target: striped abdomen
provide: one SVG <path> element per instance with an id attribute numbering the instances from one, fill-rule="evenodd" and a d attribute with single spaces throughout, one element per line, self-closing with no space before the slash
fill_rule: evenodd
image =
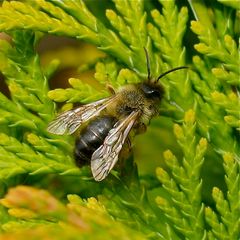
<path id="1" fill-rule="evenodd" d="M 109 116 L 103 116 L 97 118 L 90 122 L 86 128 L 81 131 L 80 137 L 76 140 L 75 151 L 76 161 L 79 166 L 81 166 L 86 163 L 90 162 L 92 154 L 102 145 L 108 133 L 113 127 L 116 122 L 116 118 Z"/>

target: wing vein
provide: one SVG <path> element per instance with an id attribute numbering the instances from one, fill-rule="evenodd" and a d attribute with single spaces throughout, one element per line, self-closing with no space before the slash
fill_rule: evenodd
<path id="1" fill-rule="evenodd" d="M 111 97 L 103 99 L 100 100 L 86 105 L 81 106 L 78 108 L 64 112 L 58 116 L 57 117 L 56 119 L 49 123 L 48 128 L 47 127 L 48 132 L 59 135 L 68 134 L 68 135 L 74 133 L 81 125 L 83 123 L 98 115 L 103 110 L 111 103 L 115 100 L 116 96 L 116 95 Z"/>
<path id="2" fill-rule="evenodd" d="M 102 145 L 93 153 L 91 160 L 91 168 L 93 176 L 96 181 L 100 181 L 104 179 L 109 173 L 116 163 L 118 159 L 119 154 L 125 142 L 125 141 L 135 122 L 139 113 L 140 112 L 134 111 L 133 112 L 123 119 L 119 121 L 114 125 L 113 129 L 110 130 Z"/>

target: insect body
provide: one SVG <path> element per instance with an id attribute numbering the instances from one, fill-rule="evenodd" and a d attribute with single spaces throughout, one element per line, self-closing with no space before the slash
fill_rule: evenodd
<path id="1" fill-rule="evenodd" d="M 122 87 L 112 96 L 80 107 L 60 114 L 56 119 L 49 124 L 48 131 L 52 133 L 61 135 L 74 133 L 83 123 L 87 123 L 87 126 L 81 130 L 80 137 L 76 140 L 75 154 L 77 162 L 82 161 L 90 161 L 93 176 L 96 181 L 101 181 L 107 176 L 118 160 L 120 153 L 127 141 L 130 131 L 136 134 L 143 132 L 146 128 L 152 118 L 158 114 L 158 108 L 164 93 L 164 89 L 157 81 L 170 72 L 187 67 L 180 67 L 172 69 L 162 74 L 155 80 L 150 79 L 150 72 L 148 56 L 146 51 L 148 75 L 148 80 L 137 84 L 130 84 Z"/>
<path id="2" fill-rule="evenodd" d="M 109 116 L 100 116 L 102 117 L 98 117 L 90 122 L 86 128 L 81 131 L 81 134 L 77 140 L 76 139 L 75 155 L 77 162 L 77 164 L 81 166 L 85 163 L 83 162 L 89 163 L 91 160 L 92 155 L 95 151 L 97 149 L 102 145 L 109 132 L 113 127 L 117 120 L 113 117 Z"/>

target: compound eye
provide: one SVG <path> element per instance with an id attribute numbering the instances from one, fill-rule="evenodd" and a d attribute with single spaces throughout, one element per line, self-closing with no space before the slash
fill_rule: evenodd
<path id="1" fill-rule="evenodd" d="M 150 93 L 149 91 L 147 95 L 151 98 L 160 98 L 160 92 L 156 90 L 152 90 Z"/>
<path id="2" fill-rule="evenodd" d="M 154 89 L 154 88 L 146 84 L 142 84 L 141 89 L 142 87 L 142 90 L 147 98 L 151 98 L 153 99 L 160 98 L 161 96 L 161 94 L 159 90 L 158 89 Z"/>

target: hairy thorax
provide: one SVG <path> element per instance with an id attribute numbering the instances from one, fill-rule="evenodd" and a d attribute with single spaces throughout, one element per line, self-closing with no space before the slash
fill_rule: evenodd
<path id="1" fill-rule="evenodd" d="M 112 105 L 108 111 L 111 111 L 111 114 L 115 116 L 119 119 L 123 118 L 130 114 L 133 111 L 139 111 L 139 117 L 137 121 L 136 120 L 136 125 L 142 125 L 142 124 L 146 126 L 148 125 L 152 117 L 156 116 L 158 113 L 158 103 L 152 100 L 146 98 L 140 89 L 135 85 L 128 85 L 123 87 L 122 87 L 117 94 L 118 96 L 118 100 Z"/>

